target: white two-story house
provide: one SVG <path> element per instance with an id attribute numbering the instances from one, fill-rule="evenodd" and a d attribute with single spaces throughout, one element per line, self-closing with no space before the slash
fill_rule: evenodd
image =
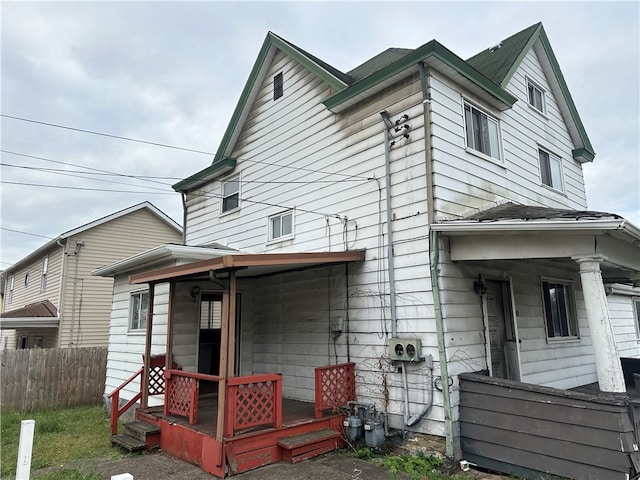
<path id="1" fill-rule="evenodd" d="M 596 156 L 542 25 L 537 23 L 465 61 L 435 40 L 415 49 L 390 48 L 345 74 L 273 33 L 268 33 L 212 164 L 173 186 L 185 199 L 186 245 L 169 251 L 165 246 L 93 272 L 116 277 L 107 384 L 107 394 L 139 367 L 142 353 L 163 353 L 184 372 L 212 375 L 220 396 L 235 377 L 280 373 L 283 398 L 312 403 L 317 394 L 314 368 L 354 363 L 356 401 L 373 406 L 387 429 L 445 437 L 446 453 L 475 459 L 494 458 L 475 449 L 469 419 L 461 418 L 461 375 L 479 371 L 500 386 L 530 384 L 552 391 L 596 384 L 601 392 L 623 393 L 626 388 L 620 357 L 640 357 L 640 335 L 637 318 L 640 274 L 640 230 L 616 214 L 588 211 L 582 166 Z M 238 450 L 232 456 L 221 432 L 215 466 L 205 458 L 206 442 L 189 458 L 215 474 L 243 470 Z M 146 341 L 136 340 L 132 351 L 130 299 L 142 292 L 150 297 Z M 512 455 L 487 465 L 494 468 L 522 462 Z M 143 396 L 143 408 L 153 404 Z"/>

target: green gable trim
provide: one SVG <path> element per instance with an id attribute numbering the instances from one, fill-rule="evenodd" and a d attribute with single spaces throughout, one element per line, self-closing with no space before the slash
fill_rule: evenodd
<path id="1" fill-rule="evenodd" d="M 298 49 L 293 46 L 271 32 L 268 32 L 260 51 L 251 71 L 232 116 L 215 156 L 213 162 L 225 156 L 229 143 L 238 124 L 244 110 L 247 106 L 248 99 L 255 86 L 257 80 L 269 52 L 272 47 L 278 48 L 323 80 L 332 88 L 336 90 L 341 90 L 346 87 L 346 83 L 337 78 L 306 56 Z"/>
<path id="2" fill-rule="evenodd" d="M 436 41 L 432 41 L 420 47 L 398 60 L 349 87 L 333 95 L 322 103 L 330 110 L 382 82 L 396 75 L 430 57 L 435 57 L 457 71 L 463 76 L 470 80 L 501 101 L 510 106 L 516 102 L 515 97 L 487 78 L 456 55 Z"/>
<path id="3" fill-rule="evenodd" d="M 182 192 L 187 191 L 203 181 L 208 181 L 235 168 L 237 160 L 233 158 L 227 157 L 196 173 L 172 186 L 173 189 L 178 192 Z"/>
<path id="4" fill-rule="evenodd" d="M 595 153 L 587 134 L 569 90 L 556 58 L 554 54 L 547 36 L 543 28 L 540 28 L 539 37 L 549 60 L 550 64 L 568 108 L 582 143 L 580 150 L 584 150 L 583 157 L 592 156 L 588 161 L 592 161 L 595 156 Z"/>

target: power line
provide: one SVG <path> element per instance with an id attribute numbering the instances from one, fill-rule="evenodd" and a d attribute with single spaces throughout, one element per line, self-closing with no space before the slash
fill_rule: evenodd
<path id="1" fill-rule="evenodd" d="M 121 193 L 141 194 L 145 195 L 150 194 L 173 195 L 176 192 L 164 192 L 142 191 L 119 190 L 111 189 L 103 189 L 84 187 L 78 187 L 55 185 L 50 185 L 20 182 L 4 181 L 3 179 L 0 184 L 18 185 L 27 186 L 31 186 L 47 188 L 56 188 L 69 190 L 92 191 L 102 192 Z"/>
<path id="2" fill-rule="evenodd" d="M 140 143 L 155 146 L 214 156 L 214 161 L 225 157 L 209 152 L 155 142 L 110 134 L 56 124 L 4 114 L 0 114 L 1 117 L 58 128 L 117 139 Z M 328 175 L 337 175 L 349 178 L 360 178 L 367 181 L 369 177 L 357 175 L 352 175 L 335 172 L 330 172 L 302 167 L 297 167 L 251 159 L 237 158 L 239 160 L 283 168 L 288 168 L 296 170 L 305 171 L 312 173 L 318 173 Z"/>
<path id="3" fill-rule="evenodd" d="M 72 127 L 29 119 L 4 114 L 0 114 L 3 117 L 26 122 L 64 129 L 84 133 L 101 136 L 123 140 L 140 143 L 167 148 L 215 156 L 214 153 L 198 150 L 155 142 L 148 141 L 110 134 Z"/>
<path id="4" fill-rule="evenodd" d="M 0 230 L 8 231 L 10 232 L 22 234 L 27 235 L 44 238 L 49 240 L 53 240 L 53 238 L 51 237 L 46 236 L 18 230 L 11 229 L 4 227 L 0 227 Z"/>

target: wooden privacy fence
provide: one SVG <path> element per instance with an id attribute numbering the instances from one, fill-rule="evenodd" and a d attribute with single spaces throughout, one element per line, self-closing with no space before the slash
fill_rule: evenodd
<path id="1" fill-rule="evenodd" d="M 0 350 L 0 408 L 4 411 L 15 411 L 26 413 L 42 409 L 92 405 L 101 405 L 105 385 L 107 350 L 106 346 L 93 348 L 69 348 L 9 350 Z"/>

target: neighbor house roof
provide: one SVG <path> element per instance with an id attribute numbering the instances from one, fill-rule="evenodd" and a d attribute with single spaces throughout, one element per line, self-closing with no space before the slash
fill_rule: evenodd
<path id="1" fill-rule="evenodd" d="M 236 162 L 231 156 L 237 140 L 272 61 L 278 50 L 284 52 L 325 82 L 330 88 L 331 93 L 321 101 L 331 112 L 338 113 L 393 84 L 418 72 L 418 64 L 422 63 L 452 78 L 478 97 L 500 110 L 510 109 L 517 99 L 506 89 L 507 84 L 529 50 L 535 48 L 547 75 L 555 96 L 560 98 L 560 108 L 576 147 L 572 153 L 578 161 L 591 161 L 595 155 L 565 82 L 541 23 L 537 23 L 502 41 L 499 48 L 483 51 L 466 61 L 435 40 L 429 42 L 415 49 L 390 48 L 380 53 L 348 72 L 344 73 L 302 49 L 271 32 L 267 34 L 218 149 L 210 166 L 173 185 L 176 191 L 187 192 L 235 168 Z"/>
<path id="2" fill-rule="evenodd" d="M 5 270 L 5 275 L 10 276 L 10 272 L 19 268 L 26 263 L 30 262 L 32 259 L 37 258 L 44 252 L 64 242 L 68 238 L 134 212 L 145 209 L 155 215 L 169 226 L 178 232 L 182 232 L 181 226 L 159 209 L 149 202 L 143 202 L 105 216 L 85 224 L 63 233 L 51 240 L 10 267 Z"/>
<path id="3" fill-rule="evenodd" d="M 56 307 L 48 300 L 32 303 L 20 308 L 5 312 L 0 315 L 0 328 L 4 329 L 23 328 L 31 327 L 32 328 L 46 328 L 57 327 L 59 324 L 59 319 Z"/>
<path id="4" fill-rule="evenodd" d="M 48 299 L 43 301 L 37 302 L 0 314 L 0 318 L 13 318 L 36 317 L 57 317 L 57 308 Z"/>

